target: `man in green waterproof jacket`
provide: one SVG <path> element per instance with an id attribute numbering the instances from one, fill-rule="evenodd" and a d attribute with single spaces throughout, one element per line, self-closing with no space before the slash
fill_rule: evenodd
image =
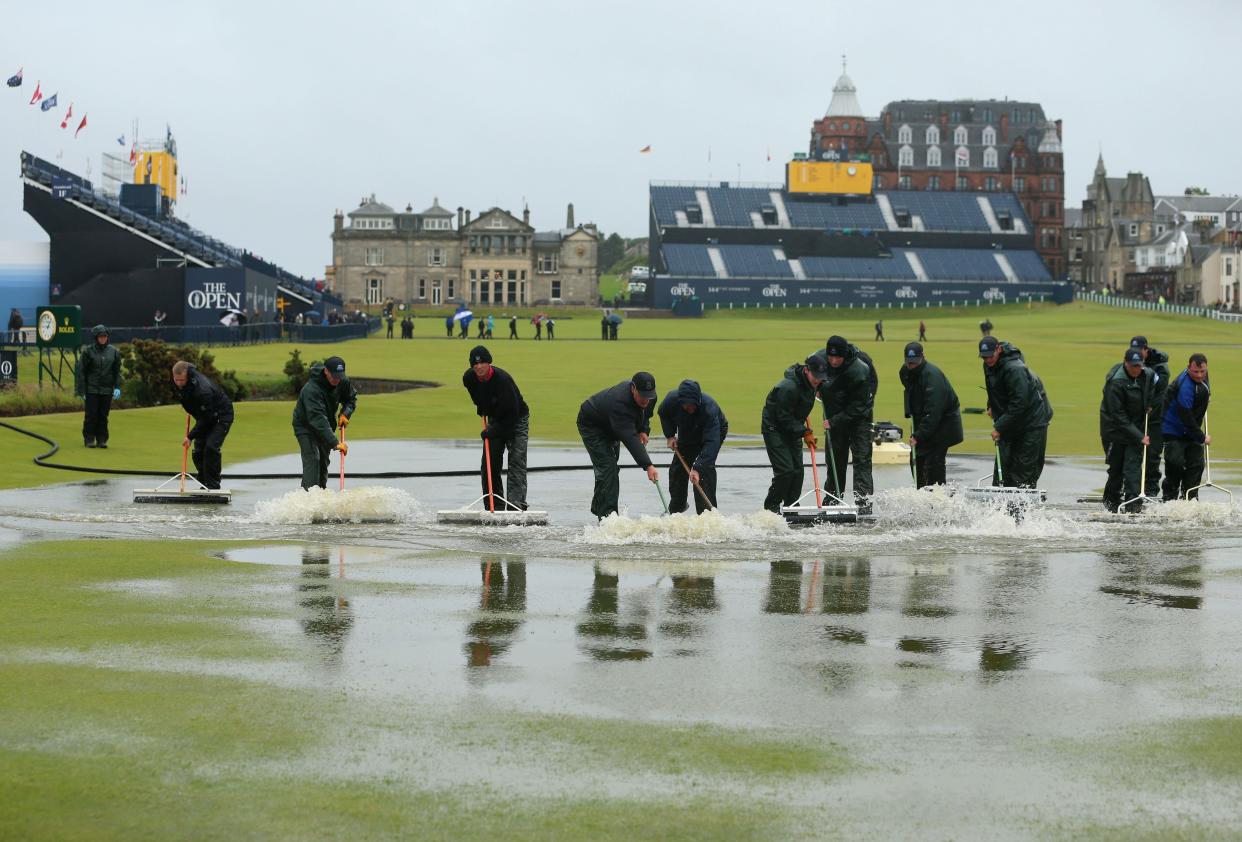
<path id="1" fill-rule="evenodd" d="M 774 476 L 763 505 L 766 510 L 779 513 L 781 505 L 794 505 L 801 494 L 804 474 L 802 448 L 804 440 L 811 448 L 817 444 L 807 421 L 814 407 L 816 392 L 827 375 L 827 366 L 822 358 L 812 355 L 802 364 L 795 364 L 786 369 L 784 376 L 772 389 L 766 399 L 762 413 L 761 431 Z"/>
<path id="2" fill-rule="evenodd" d="M 1123 362 L 1113 365 L 1105 379 L 1100 414 L 1100 432 L 1107 462 L 1107 478 L 1103 495 L 1104 506 L 1110 511 L 1140 512 L 1144 498 L 1141 477 L 1146 451 L 1151 445 L 1149 417 L 1157 388 L 1155 371 L 1145 367 L 1141 351 L 1134 346 L 1125 350 Z"/>
<path id="3" fill-rule="evenodd" d="M 1150 346 L 1146 337 L 1139 335 L 1131 339 L 1130 346 L 1139 350 L 1143 357 L 1144 365 L 1157 376 L 1153 401 L 1153 407 L 1149 420 L 1148 429 L 1151 442 L 1147 452 L 1144 496 L 1151 498 L 1160 497 L 1161 479 L 1161 460 L 1163 448 L 1162 413 L 1165 393 L 1172 378 L 1168 363 L 1169 359 L 1168 354 Z"/>
<path id="4" fill-rule="evenodd" d="M 121 396 L 121 362 L 119 352 L 109 344 L 109 335 L 107 327 L 100 323 L 92 329 L 93 342 L 81 348 L 75 371 L 75 394 L 84 400 L 85 410 L 82 433 L 85 447 L 106 448 L 109 438 L 108 419 L 112 402 Z"/>
<path id="5" fill-rule="evenodd" d="M 843 498 L 847 460 L 853 463 L 853 492 L 861 513 L 869 513 L 874 488 L 872 470 L 872 421 L 877 378 L 869 357 L 842 337 L 834 335 L 828 339 L 824 353 L 828 364 L 827 378 L 818 390 L 823 406 L 823 427 L 827 431 L 826 456 L 829 464 L 824 489 L 839 499 Z"/>
<path id="6" fill-rule="evenodd" d="M 979 343 L 979 355 L 982 360 L 988 404 L 987 411 L 993 422 L 992 438 L 997 448 L 997 466 L 993 476 L 993 486 L 1035 488 L 1044 468 L 1048 424 L 1054 415 L 1042 383 L 1036 374 L 1027 367 L 1020 349 L 986 335 Z"/>
<path id="7" fill-rule="evenodd" d="M 347 427 L 356 408 L 357 393 L 345 375 L 345 361 L 338 356 L 331 356 L 321 364 L 311 364 L 310 379 L 300 392 L 292 417 L 293 429 L 298 442 L 303 466 L 301 486 L 304 490 L 314 486 L 326 488 L 330 453 L 335 450 L 347 455 L 347 444 L 336 439 L 335 429 Z"/>
<path id="8" fill-rule="evenodd" d="M 921 488 L 932 485 L 943 485 L 947 482 L 946 457 L 948 448 L 962 442 L 964 438 L 959 399 L 949 380 L 938 367 L 925 360 L 923 346 L 916 341 L 905 345 L 904 363 L 899 373 L 899 378 L 904 388 L 905 416 L 911 419 L 912 428 L 910 440 L 916 485 Z"/>

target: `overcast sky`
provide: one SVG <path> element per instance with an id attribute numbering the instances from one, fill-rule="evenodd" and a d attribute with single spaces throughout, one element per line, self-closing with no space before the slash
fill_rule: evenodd
<path id="1" fill-rule="evenodd" d="M 873 117 L 892 99 L 1008 98 L 1040 101 L 1049 117 L 1064 119 L 1068 204 L 1079 206 L 1101 146 L 1111 175 L 1141 169 L 1157 193 L 1174 193 L 1193 183 L 1218 194 L 1242 192 L 1238 152 L 1242 115 L 1236 94 L 1242 1 L 1001 3 L 960 0 L 952 3 L 762 2 L 426 2 L 170 3 L 7 3 L 0 35 L 0 79 L 26 68 L 22 88 L 0 88 L 0 241 L 47 239 L 22 209 L 18 154 L 23 148 L 77 172 L 99 174 L 102 152 L 125 153 L 115 141 L 138 119 L 142 138 L 162 138 L 166 122 L 174 132 L 188 189 L 177 214 L 201 229 L 307 276 L 321 277 L 331 255 L 332 214 L 371 193 L 396 208 L 425 209 L 435 196 L 449 209 L 501 207 L 518 214 L 525 198 L 537 229 L 560 228 L 572 200 L 578 222 L 594 221 L 606 232 L 646 236 L 648 180 L 730 179 L 780 181 L 789 155 L 807 149 L 811 123 L 826 111 L 844 52 L 866 116 Z M 61 104 L 52 114 L 27 104 L 37 82 Z M 76 117 L 67 131 L 58 126 L 70 101 Z M 71 133 L 84 112 L 89 124 L 75 143 Z"/>

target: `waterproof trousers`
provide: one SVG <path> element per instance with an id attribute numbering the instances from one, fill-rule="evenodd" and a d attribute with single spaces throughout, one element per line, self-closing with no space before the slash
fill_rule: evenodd
<path id="1" fill-rule="evenodd" d="M 85 394 L 84 399 L 85 410 L 83 428 L 83 435 L 84 443 L 91 444 L 106 445 L 109 438 L 109 432 L 108 421 L 112 399 L 111 394 Z"/>
<path id="2" fill-rule="evenodd" d="M 1001 470 L 994 472 L 993 486 L 1032 488 L 1036 487 L 1044 466 L 1047 435 L 1047 426 L 1028 429 L 1015 433 L 1004 434 L 998 443 L 997 450 Z"/>
<path id="3" fill-rule="evenodd" d="M 827 457 L 829 462 L 824 485 L 824 490 L 842 500 L 847 462 L 852 458 L 853 468 L 853 490 L 856 502 L 863 503 L 870 500 L 873 493 L 871 422 L 867 419 L 849 427 L 829 429 Z"/>
<path id="4" fill-rule="evenodd" d="M 209 489 L 220 489 L 222 470 L 222 445 L 231 428 L 232 420 L 222 420 L 209 424 L 200 424 L 198 433 L 192 443 L 192 456 L 197 480 Z"/>
<path id="5" fill-rule="evenodd" d="M 618 511 L 619 485 L 619 470 L 618 466 L 620 443 L 607 432 L 589 424 L 583 423 L 580 416 L 577 426 L 585 448 L 591 461 L 594 475 L 594 486 L 590 512 L 601 519 Z"/>
<path id="6" fill-rule="evenodd" d="M 1186 496 L 1190 499 L 1198 499 L 1198 491 L 1188 491 L 1201 483 L 1205 465 L 1204 452 L 1204 445 L 1187 439 L 1177 438 L 1167 438 L 1164 443 L 1165 478 L 1162 487 L 1162 499 L 1168 501 Z"/>
<path id="7" fill-rule="evenodd" d="M 302 474 L 301 487 L 305 490 L 315 486 L 326 489 L 328 468 L 332 450 L 321 443 L 313 434 L 297 434 L 297 439 L 299 446 L 302 463 Z"/>
<path id="8" fill-rule="evenodd" d="M 1163 449 L 1163 435 L 1159 418 L 1155 418 L 1148 428 L 1150 444 L 1147 449 L 1146 462 L 1146 471 L 1144 496 L 1152 498 L 1159 498 L 1161 486 L 1161 460 Z"/>
<path id="9" fill-rule="evenodd" d="M 1107 510 L 1115 512 L 1120 510 L 1133 513 L 1141 512 L 1143 500 L 1141 494 L 1141 475 L 1144 459 L 1142 445 L 1104 442 L 1107 468 L 1107 478 L 1103 494 L 1103 501 Z M 1122 509 L 1121 504 L 1127 501 L 1134 501 Z"/>
<path id="10" fill-rule="evenodd" d="M 529 435 L 529 415 L 524 415 L 518 420 L 511 438 L 490 438 L 491 473 L 493 493 L 508 501 L 510 510 L 525 510 L 527 506 L 527 455 Z M 480 471 L 483 495 L 488 494 L 487 451 L 485 446 L 481 460 Z M 501 481 L 502 463 L 506 449 L 508 451 L 507 492 Z M 506 506 L 497 499 L 495 508 L 502 511 Z M 491 509 L 490 501 L 484 499 L 485 507 Z"/>
<path id="11" fill-rule="evenodd" d="M 688 495 L 693 496 L 696 513 L 701 514 L 707 509 L 707 505 L 699 493 L 690 488 L 689 476 L 675 454 L 669 466 L 669 513 L 673 514 L 686 511 L 688 507 Z M 716 493 L 717 473 L 714 465 L 699 469 L 700 479 L 699 484 L 710 502 L 712 508 L 716 508 Z M 680 453 L 693 470 L 694 461 L 700 453 L 700 448 L 680 450 Z"/>
<path id="12" fill-rule="evenodd" d="M 769 511 L 779 513 L 781 505 L 794 505 L 801 494 L 804 473 L 801 436 L 790 437 L 774 431 L 763 430 L 762 435 L 773 472 L 773 477 L 763 507 Z"/>
<path id="13" fill-rule="evenodd" d="M 911 458 L 914 465 L 916 485 L 920 488 L 933 485 L 944 485 L 947 481 L 947 471 L 946 464 L 947 448 L 942 446 L 920 444 L 915 447 Z"/>

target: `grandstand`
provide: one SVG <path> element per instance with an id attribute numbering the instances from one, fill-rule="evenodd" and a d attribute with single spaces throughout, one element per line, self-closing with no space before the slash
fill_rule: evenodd
<path id="1" fill-rule="evenodd" d="M 1029 295 L 1067 301 L 1072 294 L 1067 284 L 1053 280 L 1034 247 L 1033 229 L 1020 203 L 1010 193 L 972 192 L 881 191 L 871 195 L 817 195 L 776 184 L 715 184 L 653 183 L 650 187 L 650 250 L 654 272 L 650 303 L 670 307 L 675 296 L 694 295 L 707 306 L 773 305 L 778 298 L 783 305 L 866 306 L 1004 299 Z"/>

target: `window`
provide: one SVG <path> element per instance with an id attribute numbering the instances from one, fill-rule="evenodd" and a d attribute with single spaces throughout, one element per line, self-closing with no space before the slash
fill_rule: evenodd
<path id="1" fill-rule="evenodd" d="M 417 297 L 420 299 L 426 299 L 426 279 L 421 277 L 418 281 L 418 293 Z"/>
<path id="2" fill-rule="evenodd" d="M 478 293 L 478 303 L 490 303 L 490 283 L 484 283 L 480 285 Z M 473 283 L 472 285 L 472 297 L 473 295 Z"/>
<path id="3" fill-rule="evenodd" d="M 880 190 L 884 189 L 884 184 L 882 176 L 878 175 L 873 175 L 873 190 Z"/>
<path id="4" fill-rule="evenodd" d="M 480 243 L 483 254 L 490 254 L 491 248 L 491 237 L 485 235 L 481 237 Z"/>
<path id="5" fill-rule="evenodd" d="M 904 109 L 898 109 L 896 115 L 898 120 L 904 120 Z"/>
<path id="6" fill-rule="evenodd" d="M 423 230 L 451 230 L 451 220 L 448 218 L 423 218 Z"/>
<path id="7" fill-rule="evenodd" d="M 968 132 L 965 126 L 959 126 L 955 129 L 954 136 L 954 142 L 956 145 L 963 146 L 968 143 Z"/>
<path id="8" fill-rule="evenodd" d="M 517 277 L 517 273 L 516 270 L 508 270 L 507 276 L 509 281 L 515 281 Z"/>
<path id="9" fill-rule="evenodd" d="M 898 189 L 905 190 L 911 189 L 911 177 L 908 175 L 901 175 L 898 180 Z"/>
<path id="10" fill-rule="evenodd" d="M 1026 122 L 1029 124 L 1033 124 L 1035 121 L 1034 110 L 1028 109 L 1026 113 Z"/>
<path id="11" fill-rule="evenodd" d="M 383 249 L 380 247 L 368 247 L 365 251 L 364 263 L 368 266 L 379 266 L 383 265 Z"/>
<path id="12" fill-rule="evenodd" d="M 1058 188 L 1057 185 L 1057 179 L 1054 177 L 1050 177 L 1048 180 L 1049 184 L 1048 188 L 1047 188 L 1049 192 L 1056 192 Z"/>
<path id="13" fill-rule="evenodd" d="M 993 120 L 993 111 L 989 108 L 985 108 L 982 113 L 983 121 L 986 123 L 991 123 Z"/>
<path id="14" fill-rule="evenodd" d="M 1013 190 L 1016 192 L 1022 192 L 1026 189 L 1024 177 L 1015 177 L 1013 180 Z"/>
<path id="15" fill-rule="evenodd" d="M 1129 226 L 1129 234 L 1132 238 L 1138 236 L 1138 230 L 1139 226 L 1135 223 L 1131 223 Z"/>
<path id="16" fill-rule="evenodd" d="M 509 302 L 515 302 L 517 299 L 517 284 L 514 280 L 507 283 L 508 299 Z"/>
<path id="17" fill-rule="evenodd" d="M 911 146 L 906 145 L 899 148 L 899 166 L 909 167 L 914 165 L 913 150 Z"/>
<path id="18" fill-rule="evenodd" d="M 968 189 L 968 180 L 966 176 L 959 175 L 956 179 L 956 190 L 963 191 Z"/>
<path id="19" fill-rule="evenodd" d="M 998 180 L 995 176 L 988 176 L 985 180 L 985 190 L 993 192 L 999 190 Z"/>
<path id="20" fill-rule="evenodd" d="M 454 297 L 455 279 L 447 279 L 447 294 L 450 299 Z"/>
<path id="21" fill-rule="evenodd" d="M 366 283 L 366 304 L 379 304 L 383 302 L 383 281 L 379 278 L 369 278 Z"/>
<path id="22" fill-rule="evenodd" d="M 912 130 L 910 126 L 904 124 L 899 127 L 898 136 L 898 142 L 902 144 L 908 144 L 912 143 Z"/>
<path id="23" fill-rule="evenodd" d="M 956 123 L 961 122 L 961 112 L 958 110 L 952 110 L 950 118 L 951 122 Z"/>
<path id="24" fill-rule="evenodd" d="M 433 266 L 440 266 L 444 265 L 444 249 L 441 247 L 434 247 L 430 249 L 428 261 L 428 265 Z"/>
<path id="25" fill-rule="evenodd" d="M 983 129 L 982 136 L 982 141 L 984 145 L 993 146 L 996 144 L 996 130 L 990 125 Z"/>
<path id="26" fill-rule="evenodd" d="M 488 220 L 487 227 L 491 229 L 503 229 L 507 227 L 506 222 L 503 217 L 495 216 Z"/>
<path id="27" fill-rule="evenodd" d="M 521 270 L 519 274 L 520 276 L 520 280 L 522 281 L 526 281 L 527 279 L 527 274 L 526 270 Z"/>
<path id="28" fill-rule="evenodd" d="M 930 146 L 927 151 L 927 167 L 937 167 L 941 166 L 941 149 L 937 146 Z"/>
<path id="29" fill-rule="evenodd" d="M 1225 267 L 1225 273 L 1224 273 L 1226 277 L 1231 277 L 1233 273 L 1232 272 L 1233 265 L 1231 259 L 1227 259 L 1224 261 Z"/>
<path id="30" fill-rule="evenodd" d="M 992 147 L 989 147 L 984 150 L 983 159 L 983 166 L 986 168 L 996 169 L 998 165 L 998 154 L 996 149 Z"/>
<path id="31" fill-rule="evenodd" d="M 1017 124 L 1021 122 L 1021 112 L 1016 108 L 1011 111 L 1011 123 Z"/>
<path id="32" fill-rule="evenodd" d="M 932 175 L 928 177 L 927 190 L 940 190 L 941 188 L 940 177 L 937 175 Z"/>
<path id="33" fill-rule="evenodd" d="M 558 257 L 556 253 L 552 252 L 540 256 L 537 265 L 537 272 L 544 274 L 554 273 L 557 271 Z"/>
<path id="34" fill-rule="evenodd" d="M 939 126 L 932 125 L 927 128 L 925 137 L 926 139 L 926 144 L 930 146 L 940 144 L 940 137 Z"/>
<path id="35" fill-rule="evenodd" d="M 561 280 L 553 280 L 551 283 L 551 298 L 558 299 L 561 297 Z"/>

